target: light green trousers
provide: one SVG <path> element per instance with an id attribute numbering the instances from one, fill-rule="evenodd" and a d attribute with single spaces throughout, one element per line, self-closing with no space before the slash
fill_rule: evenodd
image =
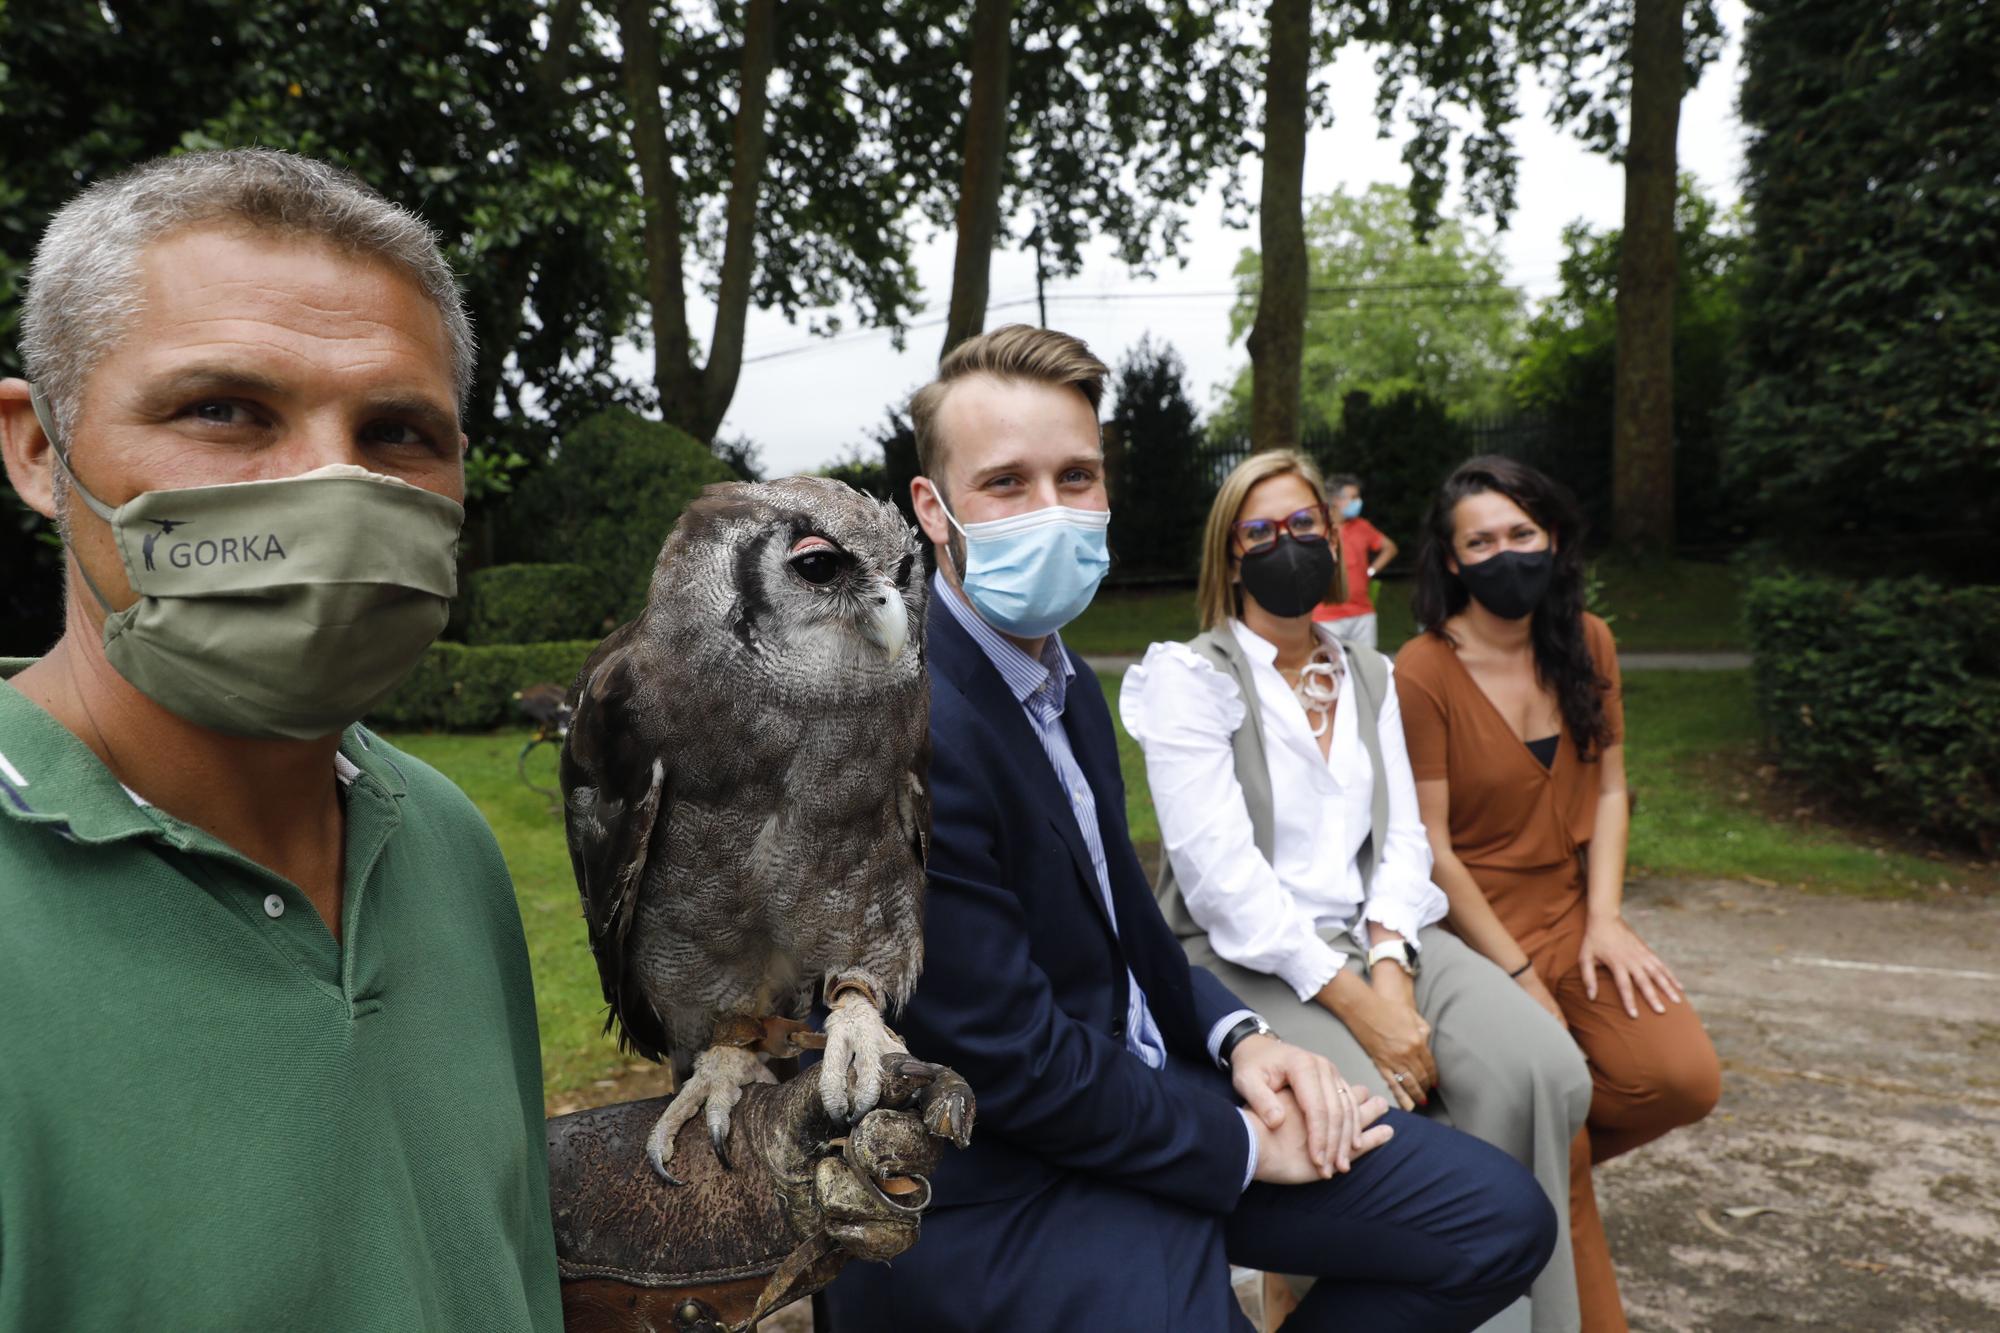
<path id="1" fill-rule="evenodd" d="M 1533 1333 L 1578 1333 L 1580 1319 L 1568 1222 L 1570 1143 L 1588 1116 L 1593 1087 L 1584 1058 L 1570 1034 L 1497 967 L 1440 926 L 1420 932 L 1421 964 L 1414 990 L 1418 1012 L 1432 1026 L 1431 1047 L 1441 1082 L 1423 1113 L 1501 1148 L 1531 1171 L 1557 1211 L 1560 1234 L 1552 1257 L 1529 1291 Z M 1364 1083 L 1387 1098 L 1386 1080 L 1344 1024 L 1317 1002 L 1301 1002 L 1288 984 L 1273 975 L 1254 972 L 1218 958 L 1204 935 L 1183 940 L 1191 962 L 1207 967 L 1287 1041 L 1326 1056 L 1349 1083 Z M 1346 956 L 1345 968 L 1364 975 L 1364 956 L 1351 934 L 1327 930 L 1326 943 Z M 1517 1310 L 1502 1317 L 1519 1328 Z"/>

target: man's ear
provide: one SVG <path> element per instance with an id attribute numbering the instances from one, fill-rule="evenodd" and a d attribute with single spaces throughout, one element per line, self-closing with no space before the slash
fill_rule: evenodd
<path id="1" fill-rule="evenodd" d="M 925 537 L 935 546 L 948 546 L 952 532 L 943 504 L 935 484 L 927 477 L 921 475 L 912 479 L 910 486 L 912 506 Z"/>
<path id="2" fill-rule="evenodd" d="M 29 508 L 52 521 L 56 515 L 52 447 L 33 410 L 30 387 L 27 381 L 17 378 L 0 379 L 0 454 L 4 454 L 6 474 L 15 491 Z"/>

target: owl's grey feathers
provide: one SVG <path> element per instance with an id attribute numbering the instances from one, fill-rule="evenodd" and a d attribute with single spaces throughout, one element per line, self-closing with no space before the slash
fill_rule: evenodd
<path id="1" fill-rule="evenodd" d="M 792 478 L 777 483 L 713 485 L 688 509 L 662 550 L 645 613 L 607 638 L 583 668 L 570 697 L 575 713 L 562 761 L 569 844 L 611 1020 L 636 1051 L 686 1070 L 726 1018 L 804 1013 L 823 978 L 864 977 L 884 1004 L 901 1005 L 921 972 L 923 863 L 929 833 L 927 688 L 921 649 L 927 593 L 916 536 L 894 508 L 824 478 Z"/>

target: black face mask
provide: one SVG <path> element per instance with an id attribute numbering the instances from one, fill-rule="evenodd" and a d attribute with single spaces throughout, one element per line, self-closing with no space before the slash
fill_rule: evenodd
<path id="1" fill-rule="evenodd" d="M 1553 574 L 1553 553 L 1548 550 L 1536 551 L 1504 551 L 1476 564 L 1460 563 L 1459 576 L 1470 595 L 1494 615 L 1507 620 L 1518 620 L 1531 614 L 1541 603 Z"/>
<path id="2" fill-rule="evenodd" d="M 1335 570 L 1335 559 L 1330 542 L 1323 540 L 1302 542 L 1283 532 L 1273 547 L 1240 558 L 1240 574 L 1243 587 L 1271 616 L 1290 618 L 1307 614 L 1327 596 Z"/>

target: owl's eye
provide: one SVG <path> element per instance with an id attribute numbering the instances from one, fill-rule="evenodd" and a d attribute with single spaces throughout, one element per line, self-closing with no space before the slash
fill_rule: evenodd
<path id="1" fill-rule="evenodd" d="M 810 548 L 792 557 L 789 564 L 807 582 L 817 585 L 824 585 L 831 582 L 838 574 L 841 562 L 839 554 L 835 548 L 823 545 Z"/>

